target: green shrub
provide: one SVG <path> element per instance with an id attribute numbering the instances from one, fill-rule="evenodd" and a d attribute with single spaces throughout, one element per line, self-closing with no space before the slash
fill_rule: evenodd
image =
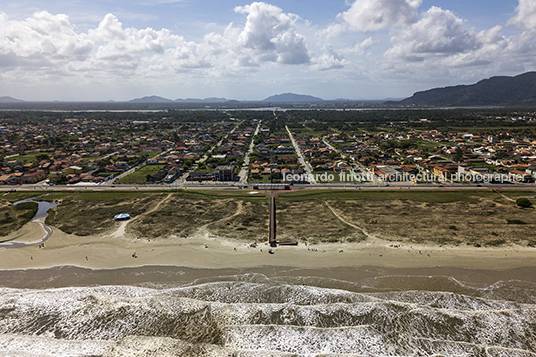
<path id="1" fill-rule="evenodd" d="M 521 220 L 515 219 L 511 220 L 507 220 L 507 224 L 511 224 L 522 225 L 528 224 L 527 223 Z"/>
<path id="2" fill-rule="evenodd" d="M 520 199 L 519 197 L 516 201 L 517 206 L 524 208 L 528 208 L 532 207 L 532 203 L 531 202 L 528 198 L 522 197 Z"/>
<path id="3" fill-rule="evenodd" d="M 506 243 L 506 240 L 504 239 L 495 239 L 497 240 L 492 240 L 488 242 L 487 243 L 488 246 L 498 246 L 502 245 Z"/>

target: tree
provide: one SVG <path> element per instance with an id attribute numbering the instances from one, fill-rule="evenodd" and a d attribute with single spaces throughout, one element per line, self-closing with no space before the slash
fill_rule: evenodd
<path id="1" fill-rule="evenodd" d="M 453 160 L 457 162 L 461 162 L 463 160 L 463 156 L 464 154 L 462 150 L 458 147 L 457 146 L 456 151 L 453 157 Z"/>
<path id="2" fill-rule="evenodd" d="M 524 208 L 528 208 L 532 207 L 532 203 L 531 202 L 528 198 L 522 197 L 520 199 L 519 197 L 516 201 L 517 206 Z"/>
<path id="3" fill-rule="evenodd" d="M 44 153 L 40 154 L 39 153 L 36 157 L 36 160 L 39 161 L 48 160 L 50 158 L 48 154 Z"/>

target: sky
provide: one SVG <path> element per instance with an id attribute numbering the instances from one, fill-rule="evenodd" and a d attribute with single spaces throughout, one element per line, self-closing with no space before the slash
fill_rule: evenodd
<path id="1" fill-rule="evenodd" d="M 239 100 L 261 100 L 271 95 L 289 92 L 316 96 L 327 100 L 336 99 L 369 100 L 410 97 L 415 91 L 460 84 L 471 84 L 483 79 L 500 75 L 512 76 L 536 69 L 536 0 L 269 0 L 265 3 L 233 0 L 48 0 L 4 0 L 0 6 L 0 96 L 10 96 L 25 100 L 95 101 L 108 100 L 122 101 L 155 94 L 170 99 L 220 97 Z"/>

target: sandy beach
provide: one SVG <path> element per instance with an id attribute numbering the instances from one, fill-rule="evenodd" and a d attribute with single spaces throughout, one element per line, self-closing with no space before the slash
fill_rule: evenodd
<path id="1" fill-rule="evenodd" d="M 263 243 L 254 248 L 249 247 L 249 243 L 239 240 L 223 239 L 202 231 L 189 238 L 174 237 L 155 239 L 138 239 L 126 236 L 125 229 L 128 222 L 117 223 L 116 230 L 105 234 L 81 237 L 66 234 L 54 227 L 52 236 L 40 249 L 37 243 L 26 248 L 0 249 L 0 270 L 48 268 L 62 266 L 73 266 L 94 269 L 111 269 L 154 265 L 217 269 L 228 268 L 252 268 L 265 266 L 307 268 L 326 268 L 372 266 L 388 268 L 416 268 L 445 267 L 494 270 L 507 270 L 516 268 L 536 266 L 536 248 L 514 246 L 492 247 L 414 245 L 377 239 L 368 239 L 364 242 L 356 243 L 331 243 L 311 245 L 283 246 L 271 249 L 274 254 L 268 254 L 269 245 Z M 35 223 L 29 223 L 20 230 L 12 234 L 13 242 L 34 242 L 45 234 L 43 228 Z"/>
<path id="2" fill-rule="evenodd" d="M 416 355 L 414 346 L 425 352 L 418 355 L 484 355 L 484 351 L 500 351 L 496 355 L 527 355 L 534 350 L 533 336 L 536 277 L 534 248 L 511 246 L 497 248 L 411 245 L 368 236 L 364 242 L 285 246 L 271 249 L 263 243 L 254 248 L 244 241 L 220 238 L 201 228 L 189 238 L 172 237 L 155 239 L 129 237 L 129 222 L 116 222 L 113 230 L 104 234 L 81 237 L 67 234 L 52 226 L 53 234 L 44 244 L 0 250 L 0 284 L 5 320 L 0 332 L 0 350 L 39 354 L 45 348 L 55 355 L 72 356 L 72 351 L 85 351 L 79 356 L 143 356 L 157 352 L 185 355 L 198 345 L 218 351 L 210 355 L 231 355 L 250 350 L 252 356 L 260 355 L 256 349 L 290 352 L 302 356 L 314 356 L 327 345 L 335 356 L 365 351 L 364 355 L 382 355 L 393 346 L 409 351 L 397 355 Z M 44 236 L 45 230 L 38 223 L 29 223 L 11 237 L 20 242 L 34 242 Z M 222 333 L 225 337 L 223 346 L 212 341 Z M 397 333 L 402 327 L 410 337 L 409 342 Z"/>

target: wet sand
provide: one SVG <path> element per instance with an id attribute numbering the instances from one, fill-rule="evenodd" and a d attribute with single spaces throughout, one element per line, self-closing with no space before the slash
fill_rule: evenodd
<path id="1" fill-rule="evenodd" d="M 447 291 L 455 293 L 466 293 L 468 288 L 486 288 L 498 282 L 521 281 L 536 284 L 536 269 L 529 267 L 504 270 L 492 270 L 444 267 L 412 268 L 389 268 L 369 266 L 326 268 L 321 269 L 315 268 L 276 267 L 272 266 L 249 268 L 230 268 L 214 269 L 167 266 L 147 266 L 112 269 L 92 269 L 69 266 L 41 269 L 18 269 L 0 271 L 0 287 L 27 289 L 41 289 L 105 285 L 110 286 L 124 285 L 163 288 L 226 281 L 238 281 L 286 283 L 352 291 L 361 293 L 417 290 L 422 291 Z"/>

